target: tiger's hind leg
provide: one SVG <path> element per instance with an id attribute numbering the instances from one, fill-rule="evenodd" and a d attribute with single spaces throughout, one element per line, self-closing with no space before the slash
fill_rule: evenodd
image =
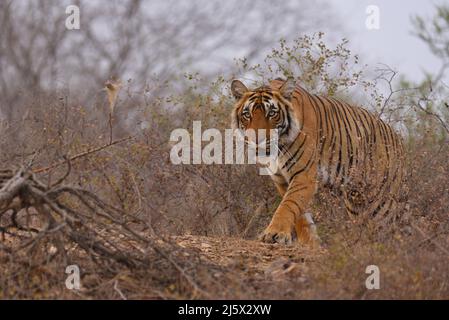
<path id="1" fill-rule="evenodd" d="M 346 210 L 347 213 L 351 220 L 355 219 L 360 218 L 365 210 L 368 202 L 364 195 L 363 191 L 358 189 L 354 188 L 352 189 L 343 191 L 343 198 Z"/>

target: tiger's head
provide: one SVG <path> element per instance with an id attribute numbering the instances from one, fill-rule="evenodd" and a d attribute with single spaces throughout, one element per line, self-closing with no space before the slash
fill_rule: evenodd
<path id="1" fill-rule="evenodd" d="M 300 129 L 297 117 L 291 103 L 292 94 L 295 89 L 295 81 L 290 78 L 285 81 L 280 79 L 272 80 L 268 86 L 262 86 L 252 90 L 248 89 L 240 80 L 233 80 L 231 86 L 231 92 L 237 101 L 232 112 L 232 128 L 244 131 L 251 129 L 255 131 L 256 134 L 254 143 L 262 144 L 257 135 L 261 130 L 265 130 L 265 134 L 266 140 L 270 141 L 270 129 L 277 129 L 278 141 L 279 145 L 283 145 L 288 144 L 296 138 Z"/>

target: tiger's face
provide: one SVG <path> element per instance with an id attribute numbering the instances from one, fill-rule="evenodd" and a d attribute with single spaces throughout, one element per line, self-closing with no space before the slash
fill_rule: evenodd
<path id="1" fill-rule="evenodd" d="M 243 83 L 238 80 L 234 80 L 231 85 L 231 89 L 233 96 L 237 99 L 232 115 L 232 125 L 234 129 L 238 129 L 243 131 L 250 130 L 254 130 L 255 134 L 254 136 L 249 135 L 250 142 L 259 145 L 263 144 L 267 141 L 271 141 L 271 130 L 277 130 L 280 145 L 294 140 L 299 132 L 299 127 L 290 102 L 292 93 L 294 89 L 294 80 L 286 80 L 281 86 L 264 86 L 250 91 Z M 258 137 L 262 133 L 265 137 Z"/>

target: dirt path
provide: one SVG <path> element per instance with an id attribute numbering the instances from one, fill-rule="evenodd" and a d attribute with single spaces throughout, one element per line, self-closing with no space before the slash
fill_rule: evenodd
<path id="1" fill-rule="evenodd" d="M 274 244 L 265 244 L 258 241 L 246 240 L 235 238 L 206 237 L 186 235 L 174 237 L 175 242 L 179 245 L 185 248 L 196 249 L 204 260 L 228 269 L 239 270 L 245 278 L 268 279 L 281 279 L 288 275 L 292 276 L 295 274 L 299 276 L 303 275 L 307 268 L 308 262 L 314 261 L 323 252 L 320 250 L 314 250 L 303 248 L 299 246 L 285 246 Z"/>

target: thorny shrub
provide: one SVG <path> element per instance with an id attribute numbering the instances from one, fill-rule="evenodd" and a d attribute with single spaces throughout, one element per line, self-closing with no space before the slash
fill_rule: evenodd
<path id="1" fill-rule="evenodd" d="M 444 90 L 439 90 L 439 96 L 424 86 L 417 88 L 403 82 L 397 85 L 394 71 L 384 68 L 376 78 L 362 72 L 367 66 L 360 66 L 358 57 L 348 49 L 346 39 L 331 49 L 325 43 L 323 34 L 298 38 L 292 44 L 282 40 L 261 65 L 249 66 L 244 59 L 237 62 L 241 72 L 236 77 L 250 80 L 248 86 L 255 85 L 279 76 L 293 76 L 311 92 L 340 97 L 354 103 L 360 103 L 402 132 L 407 149 L 408 169 L 407 181 L 408 203 L 404 210 L 409 223 L 391 236 L 379 239 L 369 227 L 350 220 L 341 205 L 324 191 L 318 193 L 312 206 L 327 253 L 314 264 L 304 284 L 292 279 L 288 291 L 265 290 L 269 284 L 252 288 L 248 278 L 242 283 L 233 279 L 232 269 L 227 273 L 228 281 L 217 280 L 213 275 L 223 267 L 196 260 L 195 252 L 181 251 L 173 255 L 178 264 L 178 269 L 161 256 L 156 258 L 149 268 L 132 270 L 118 265 L 99 270 L 78 250 L 71 250 L 71 261 L 81 261 L 85 290 L 81 293 L 68 292 L 64 287 L 65 269 L 58 261 L 43 261 L 46 251 L 42 249 L 30 257 L 24 252 L 11 253 L 1 252 L 0 298 L 60 297 L 143 298 L 251 297 L 274 298 L 363 298 L 365 292 L 354 273 L 363 276 L 366 264 L 379 264 L 389 282 L 386 289 L 367 297 L 424 297 L 449 298 L 449 275 L 446 268 L 449 255 L 449 173 L 447 161 L 449 154 L 447 125 L 448 113 L 444 108 Z M 254 239 L 268 223 L 280 200 L 269 178 L 258 175 L 254 165 L 173 165 L 169 158 L 171 145 L 168 141 L 171 131 L 176 128 L 191 129 L 193 120 L 201 120 L 203 129 L 214 128 L 222 130 L 230 126 L 229 115 L 234 102 L 228 93 L 230 77 L 220 77 L 208 84 L 202 81 L 200 75 L 184 74 L 189 87 L 165 97 L 152 97 L 151 86 L 138 86 L 130 80 L 122 88 L 113 116 L 113 138 L 117 139 L 130 135 L 131 139 L 73 161 L 71 171 L 65 183 L 89 190 L 111 205 L 146 222 L 151 228 L 145 231 L 162 238 L 161 243 L 170 243 L 168 236 L 187 234 Z M 56 92 L 43 92 L 30 98 L 26 106 L 26 114 L 16 115 L 13 123 L 1 123 L 0 158 L 3 167 L 32 164 L 33 168 L 41 168 L 109 141 L 108 105 L 100 92 L 90 105 L 81 105 L 69 89 Z M 50 185 L 65 171 L 64 166 L 40 173 L 39 177 Z M 194 279 L 195 286 L 184 279 Z"/>

